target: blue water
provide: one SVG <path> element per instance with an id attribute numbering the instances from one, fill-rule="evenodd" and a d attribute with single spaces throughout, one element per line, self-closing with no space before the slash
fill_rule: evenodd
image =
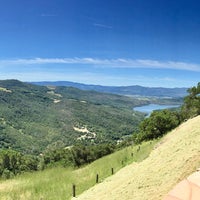
<path id="1" fill-rule="evenodd" d="M 148 105 L 137 107 L 132 108 L 134 109 L 134 111 L 142 112 L 147 114 L 149 115 L 155 110 L 159 110 L 173 108 L 180 107 L 180 105 L 162 105 L 154 104 L 150 104 Z"/>

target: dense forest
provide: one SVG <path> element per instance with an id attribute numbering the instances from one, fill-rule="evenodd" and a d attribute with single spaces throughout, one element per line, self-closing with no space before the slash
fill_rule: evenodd
<path id="1" fill-rule="evenodd" d="M 180 110 L 165 110 L 153 112 L 150 117 L 146 118 L 144 114 L 133 111 L 133 106 L 143 105 L 155 102 L 155 99 L 139 98 L 131 98 L 123 96 L 100 93 L 92 91 L 82 91 L 78 89 L 70 87 L 53 87 L 37 86 L 20 82 L 16 80 L 11 80 L 7 81 L 0 81 L 0 108 L 1 112 L 0 121 L 0 176 L 4 178 L 9 178 L 23 172 L 30 171 L 41 170 L 50 166 L 60 165 L 65 166 L 78 167 L 91 162 L 101 157 L 111 153 L 120 148 L 127 145 L 157 138 L 162 136 L 185 120 L 196 115 L 200 114 L 200 84 L 196 87 L 190 88 L 182 106 Z"/>

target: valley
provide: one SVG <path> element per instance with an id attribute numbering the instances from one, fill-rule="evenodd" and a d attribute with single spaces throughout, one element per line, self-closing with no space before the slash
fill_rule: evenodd
<path id="1" fill-rule="evenodd" d="M 76 183 L 78 199 L 94 199 L 97 193 L 99 199 L 130 199 L 134 195 L 134 199 L 149 199 L 149 194 L 154 199 L 159 199 L 180 179 L 192 172 L 199 163 L 197 158 L 199 150 L 197 147 L 199 117 L 193 118 L 199 114 L 199 84 L 189 90 L 189 95 L 183 99 L 179 98 L 137 97 L 131 97 L 92 91 L 84 91 L 76 88 L 63 86 L 39 86 L 25 83 L 15 80 L 0 81 L 0 108 L 1 112 L 0 123 L 1 127 L 0 132 L 0 171 L 1 175 L 0 182 L 0 199 L 34 199 L 43 198 L 54 199 L 59 196 L 59 199 L 70 199 L 72 195 L 71 186 Z M 171 110 L 155 111 L 146 119 L 145 114 L 132 109 L 139 106 L 157 104 L 162 107 L 169 105 L 179 105 L 183 102 L 182 107 Z M 166 170 L 172 171 L 171 166 L 176 166 L 179 170 L 182 165 L 186 166 L 179 174 L 178 178 L 173 179 L 174 174 L 167 174 Z M 180 157 L 174 165 L 171 162 L 177 153 Z M 159 185 L 160 189 L 157 194 L 151 193 Z M 188 160 L 193 162 L 193 167 L 187 167 Z M 166 180 L 170 184 L 162 186 L 162 180 Z M 93 188 L 97 174 L 100 181 L 96 179 L 97 185 Z M 156 175 L 159 171 L 161 179 Z M 144 177 L 140 181 L 141 173 Z M 164 165 L 169 166 L 164 169 Z M 109 175 L 114 175 L 107 179 Z"/>
<path id="2" fill-rule="evenodd" d="M 83 142 L 96 144 L 101 143 L 116 143 L 126 137 L 131 136 L 134 131 L 136 131 L 139 124 L 144 117 L 144 114 L 132 110 L 133 107 L 152 103 L 167 103 L 180 102 L 180 99 L 167 99 L 132 97 L 122 96 L 114 94 L 102 93 L 94 91 L 84 91 L 76 88 L 63 86 L 39 86 L 25 83 L 15 80 L 0 81 L 0 95 L 0 110 L 1 108 L 0 118 L 3 119 L 0 124 L 1 128 L 0 141 L 0 148 L 9 148 L 14 149 L 23 153 L 38 155 L 47 148 L 58 148 L 70 146 L 80 141 L 83 135 L 80 131 L 76 131 L 74 127 L 79 128 L 83 126 L 91 133 L 95 133 L 95 137 L 84 137 Z"/>

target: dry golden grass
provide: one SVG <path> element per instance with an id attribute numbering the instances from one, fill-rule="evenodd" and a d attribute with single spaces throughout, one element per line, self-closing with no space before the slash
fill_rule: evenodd
<path id="1" fill-rule="evenodd" d="M 92 199 L 101 200 L 127 200 L 131 199 L 138 200 L 157 200 L 161 199 L 180 181 L 196 170 L 200 165 L 200 116 L 189 120 L 165 136 L 153 151 L 147 159 L 140 163 L 136 164 L 132 164 L 124 168 L 114 175 L 108 178 L 103 182 L 85 192 L 76 199 L 79 200 L 88 200 Z"/>
<path id="2" fill-rule="evenodd" d="M 20 183 L 17 181 L 12 181 L 9 180 L 5 181 L 6 182 L 0 184 L 0 192 L 3 191 L 8 190 L 9 191 L 13 190 L 14 187 L 18 187 L 16 186 Z"/>

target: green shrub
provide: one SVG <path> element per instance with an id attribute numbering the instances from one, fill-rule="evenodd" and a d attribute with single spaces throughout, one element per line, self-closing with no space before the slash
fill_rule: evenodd
<path id="1" fill-rule="evenodd" d="M 150 117 L 144 119 L 141 123 L 139 127 L 139 134 L 136 135 L 134 139 L 135 139 L 135 142 L 147 141 L 148 140 L 155 139 L 161 137 L 166 133 L 176 127 L 180 124 L 179 115 L 177 112 L 175 112 L 168 110 L 163 110 L 161 111 L 154 111 L 150 116 Z"/>

